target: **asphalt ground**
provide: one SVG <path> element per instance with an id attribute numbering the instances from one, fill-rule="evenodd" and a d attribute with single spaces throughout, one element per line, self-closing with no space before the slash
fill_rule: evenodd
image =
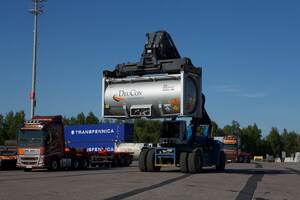
<path id="1" fill-rule="evenodd" d="M 232 200 L 246 200 L 250 199 L 261 200 L 287 200 L 300 200 L 300 163 L 254 163 L 246 164 L 234 163 L 226 165 L 225 172 L 218 173 L 212 169 L 205 169 L 202 173 L 196 174 L 183 174 L 177 169 L 166 169 L 161 172 L 139 172 L 136 161 L 130 167 L 122 168 L 92 169 L 81 171 L 59 171 L 55 172 L 41 171 L 25 172 L 18 170 L 0 171 L 0 200 L 57 200 L 61 199 L 68 200 L 95 200 L 106 199 L 110 200 L 127 199 L 189 199 Z"/>

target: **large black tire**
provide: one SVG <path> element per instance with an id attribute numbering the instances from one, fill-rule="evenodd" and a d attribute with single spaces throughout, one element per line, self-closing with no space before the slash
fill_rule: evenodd
<path id="1" fill-rule="evenodd" d="M 219 157 L 219 161 L 217 165 L 216 166 L 216 170 L 219 171 L 224 171 L 225 169 L 226 158 L 225 155 L 224 151 L 221 151 Z"/>
<path id="2" fill-rule="evenodd" d="M 153 172 L 160 171 L 160 167 L 156 167 L 155 164 L 155 149 L 150 149 L 148 152 L 146 162 L 147 169 L 149 172 Z"/>
<path id="3" fill-rule="evenodd" d="M 146 160 L 149 149 L 142 149 L 139 156 L 139 168 L 141 172 L 145 172 L 147 171 Z"/>
<path id="4" fill-rule="evenodd" d="M 79 163 L 78 159 L 74 159 L 73 161 L 72 159 L 72 169 L 77 170 L 79 169 Z"/>
<path id="5" fill-rule="evenodd" d="M 89 163 L 87 159 L 83 159 L 81 163 L 82 170 L 83 169 L 87 169 L 89 165 Z"/>
<path id="6" fill-rule="evenodd" d="M 120 155 L 120 157 L 118 161 L 118 166 L 121 167 L 125 167 L 126 165 L 126 157 L 125 159 L 124 155 Z"/>
<path id="7" fill-rule="evenodd" d="M 188 165 L 188 152 L 181 152 L 180 155 L 180 169 L 182 173 L 187 173 L 189 172 Z"/>
<path id="8" fill-rule="evenodd" d="M 50 170 L 53 171 L 57 171 L 59 168 L 59 164 L 58 160 L 55 159 L 51 161 L 50 166 Z"/>
<path id="9" fill-rule="evenodd" d="M 202 155 L 200 151 L 193 151 L 193 152 L 188 154 L 188 167 L 189 173 L 197 173 L 201 171 L 202 167 L 202 159 L 201 157 Z"/>
<path id="10" fill-rule="evenodd" d="M 131 162 L 130 157 L 126 156 L 128 157 L 125 157 L 125 167 L 126 167 L 130 166 Z"/>

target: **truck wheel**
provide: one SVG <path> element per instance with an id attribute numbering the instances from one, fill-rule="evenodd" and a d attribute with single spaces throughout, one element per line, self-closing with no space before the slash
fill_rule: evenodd
<path id="1" fill-rule="evenodd" d="M 88 159 L 83 159 L 82 164 L 83 169 L 87 169 L 89 164 L 87 160 Z"/>
<path id="2" fill-rule="evenodd" d="M 202 167 L 201 157 L 202 155 L 200 152 L 194 151 L 193 152 L 188 154 L 188 169 L 190 173 L 197 173 L 201 171 Z"/>
<path id="3" fill-rule="evenodd" d="M 155 149 L 150 149 L 148 152 L 146 162 L 147 170 L 150 172 L 160 171 L 160 167 L 156 167 L 155 164 Z"/>
<path id="4" fill-rule="evenodd" d="M 120 155 L 119 162 L 119 167 L 125 167 L 126 165 L 126 158 L 122 155 Z"/>
<path id="5" fill-rule="evenodd" d="M 216 166 L 216 170 L 219 171 L 224 171 L 225 169 L 225 163 L 226 161 L 225 154 L 222 150 L 220 153 L 219 160 L 219 162 Z"/>
<path id="6" fill-rule="evenodd" d="M 139 168 L 141 172 L 145 172 L 147 171 L 146 160 L 149 149 L 142 149 L 139 156 Z"/>
<path id="7" fill-rule="evenodd" d="M 130 157 L 126 157 L 125 160 L 125 165 L 126 167 L 130 166 L 131 162 Z"/>
<path id="8" fill-rule="evenodd" d="M 59 169 L 59 165 L 57 160 L 52 160 L 51 163 L 50 169 L 53 171 L 57 171 Z"/>
<path id="9" fill-rule="evenodd" d="M 78 170 L 79 168 L 79 161 L 76 159 L 74 159 L 72 164 L 72 168 L 75 170 Z"/>
<path id="10" fill-rule="evenodd" d="M 181 152 L 180 155 L 180 169 L 182 173 L 187 173 L 189 172 L 188 167 L 188 153 L 186 152 Z"/>

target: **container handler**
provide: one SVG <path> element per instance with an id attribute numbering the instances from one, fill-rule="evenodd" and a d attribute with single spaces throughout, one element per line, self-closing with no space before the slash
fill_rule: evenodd
<path id="1" fill-rule="evenodd" d="M 148 40 L 144 48 L 140 61 L 135 63 L 118 64 L 114 71 L 103 71 L 102 90 L 102 116 L 108 118 L 139 118 L 143 117 L 150 118 L 164 118 L 160 135 L 160 147 L 143 148 L 139 157 L 139 167 L 140 171 L 147 172 L 159 171 L 161 167 L 180 167 L 181 172 L 186 173 L 196 173 L 201 171 L 202 167 L 215 166 L 217 170 L 224 170 L 226 158 L 220 142 L 213 139 L 212 132 L 212 124 L 204 106 L 205 102 L 205 98 L 202 92 L 202 68 L 194 66 L 189 58 L 182 58 L 177 50 L 173 41 L 168 33 L 164 31 L 160 31 L 147 34 Z M 186 120 L 178 120 L 179 117 L 187 117 L 190 121 L 188 126 Z"/>
<path id="2" fill-rule="evenodd" d="M 45 168 L 50 170 L 67 169 L 85 169 L 90 165 L 94 166 L 99 165 L 124 166 L 129 166 L 131 160 L 131 156 L 129 153 L 117 152 L 119 153 L 111 152 L 104 155 L 101 151 L 97 152 L 89 152 L 84 148 L 69 148 L 65 141 L 64 134 L 64 127 L 62 121 L 62 116 L 35 116 L 31 121 L 26 121 L 21 128 L 18 136 L 17 159 L 17 167 L 22 168 L 26 171 L 30 171 L 37 168 Z"/>

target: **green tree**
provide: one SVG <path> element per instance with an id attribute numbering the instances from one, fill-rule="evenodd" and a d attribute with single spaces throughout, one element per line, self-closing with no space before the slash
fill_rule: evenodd
<path id="1" fill-rule="evenodd" d="M 135 120 L 134 121 L 134 142 L 151 143 L 157 143 L 159 140 L 160 136 L 161 122 L 157 120 L 149 120 L 141 119 L 137 119 Z"/>
<path id="2" fill-rule="evenodd" d="M 63 123 L 66 127 L 66 125 L 70 125 L 70 119 L 64 116 L 62 119 L 63 121 Z"/>
<path id="3" fill-rule="evenodd" d="M 297 152 L 299 145 L 297 139 L 298 136 L 296 132 L 289 132 L 285 129 L 284 128 L 281 138 L 283 150 L 287 153 L 288 157 L 289 156 L 293 153 Z"/>
<path id="4" fill-rule="evenodd" d="M 247 152 L 254 154 L 258 154 L 259 153 L 259 149 L 258 149 L 261 139 L 261 131 L 257 126 L 256 124 L 252 124 L 254 125 L 249 125 L 245 128 L 243 128 L 242 127 L 240 136 L 241 140 L 241 150 Z"/>
<path id="5" fill-rule="evenodd" d="M 276 156 L 280 156 L 281 154 L 282 148 L 282 144 L 280 135 L 278 129 L 274 127 L 273 126 L 271 130 L 266 138 L 270 146 L 272 155 Z"/>
<path id="6" fill-rule="evenodd" d="M 0 114 L 0 145 L 3 145 L 4 143 L 4 126 L 3 128 L 4 124 L 4 118 L 2 114 Z"/>
<path id="7" fill-rule="evenodd" d="M 300 134 L 297 133 L 297 148 L 296 152 L 300 152 Z"/>
<path id="8" fill-rule="evenodd" d="M 223 129 L 219 128 L 217 123 L 214 121 L 212 121 L 213 136 L 224 136 L 225 135 Z"/>
<path id="9" fill-rule="evenodd" d="M 23 123 L 25 119 L 25 115 L 24 111 L 20 111 L 14 114 L 15 113 L 11 111 L 5 115 L 5 118 L 2 114 L 0 117 L 0 144 L 3 144 L 5 140 L 16 140 L 17 136 L 18 131 L 19 132 L 20 127 Z"/>
<path id="10" fill-rule="evenodd" d="M 93 112 L 89 112 L 87 117 L 86 118 L 86 123 L 89 124 L 98 124 L 99 123 L 99 119 L 95 116 Z"/>
<path id="11" fill-rule="evenodd" d="M 82 112 L 78 114 L 76 118 L 76 124 L 86 124 L 86 120 L 85 116 L 83 112 Z"/>
<path id="12" fill-rule="evenodd" d="M 263 156 L 267 154 L 271 154 L 272 153 L 271 150 L 270 143 L 264 138 L 265 139 L 261 139 L 258 144 L 257 155 L 263 155 Z"/>
<path id="13" fill-rule="evenodd" d="M 241 134 L 240 124 L 236 121 L 234 119 L 230 125 L 226 125 L 223 129 L 224 135 L 233 135 L 240 136 Z"/>
<path id="14" fill-rule="evenodd" d="M 11 111 L 8 113 L 7 113 L 4 119 L 4 140 L 8 140 L 11 139 L 12 136 L 16 134 L 15 131 L 16 128 L 15 125 L 14 113 Z"/>
<path id="15" fill-rule="evenodd" d="M 11 135 L 10 139 L 11 139 L 15 140 L 19 131 L 20 128 L 23 124 L 25 120 L 25 113 L 22 109 L 21 111 L 15 113 L 15 117 L 13 118 L 15 118 L 14 123 L 15 128 L 14 129 L 14 133 L 15 134 Z"/>

